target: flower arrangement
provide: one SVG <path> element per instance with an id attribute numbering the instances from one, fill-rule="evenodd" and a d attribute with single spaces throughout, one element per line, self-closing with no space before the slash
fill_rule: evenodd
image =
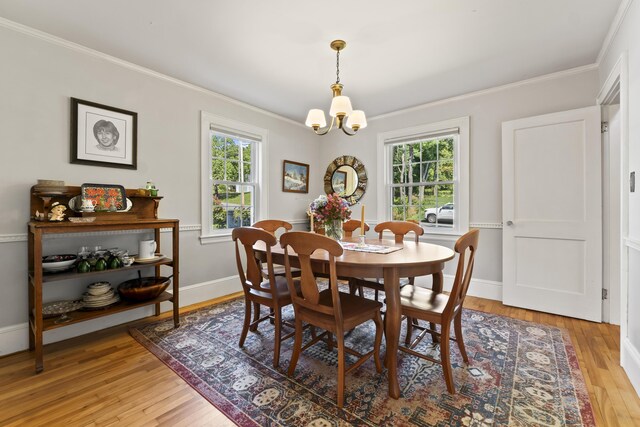
<path id="1" fill-rule="evenodd" d="M 309 206 L 308 214 L 313 216 L 315 221 L 319 223 L 325 223 L 332 220 L 338 220 L 343 221 L 350 218 L 351 214 L 348 203 L 336 193 L 325 196 L 323 195 L 314 200 Z"/>

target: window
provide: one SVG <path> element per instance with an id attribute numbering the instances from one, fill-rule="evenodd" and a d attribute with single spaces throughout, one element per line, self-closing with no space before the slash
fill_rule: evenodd
<path id="1" fill-rule="evenodd" d="M 266 209 L 262 185 L 265 166 L 263 161 L 267 134 L 266 130 L 202 112 L 202 179 L 203 183 L 202 206 L 202 232 L 201 241 L 229 240 L 230 230 L 237 227 L 250 225 L 263 215 Z"/>
<path id="2" fill-rule="evenodd" d="M 468 228 L 468 117 L 379 134 L 379 147 L 383 152 L 384 185 L 379 186 L 386 192 L 379 199 L 383 201 L 383 206 L 378 210 L 385 213 L 383 220 L 412 220 L 420 222 L 428 232 L 457 234 L 465 232 Z"/>

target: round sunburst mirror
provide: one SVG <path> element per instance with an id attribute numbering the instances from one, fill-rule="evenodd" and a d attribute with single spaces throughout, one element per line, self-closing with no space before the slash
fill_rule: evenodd
<path id="1" fill-rule="evenodd" d="M 338 157 L 328 165 L 324 178 L 324 187 L 325 193 L 329 194 L 336 193 L 346 200 L 350 205 L 354 205 L 362 198 L 365 193 L 367 185 L 367 176 L 364 164 L 354 156 L 346 155 Z"/>

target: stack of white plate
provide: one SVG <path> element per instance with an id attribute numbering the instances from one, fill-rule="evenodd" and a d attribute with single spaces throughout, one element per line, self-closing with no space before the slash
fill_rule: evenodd
<path id="1" fill-rule="evenodd" d="M 90 284 L 87 288 L 87 292 L 83 294 L 84 309 L 103 308 L 113 304 L 119 301 L 119 295 L 115 293 L 109 282 L 97 282 Z"/>

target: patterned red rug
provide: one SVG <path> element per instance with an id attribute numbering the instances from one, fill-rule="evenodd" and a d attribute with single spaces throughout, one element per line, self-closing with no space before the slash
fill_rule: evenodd
<path id="1" fill-rule="evenodd" d="M 571 341 L 566 331 L 553 327 L 470 310 L 463 311 L 464 338 L 470 361 L 469 365 L 464 364 L 456 346 L 452 344 L 452 363 L 457 394 L 447 394 L 441 366 L 403 353 L 399 354 L 399 378 L 402 396 L 399 400 L 389 399 L 386 372 L 377 375 L 372 359 L 347 376 L 344 410 L 335 406 L 337 371 L 336 350 L 329 352 L 325 343 L 318 343 L 301 354 L 293 379 L 286 376 L 293 340 L 283 341 L 279 369 L 272 368 L 273 328 L 268 322 L 261 323 L 257 333 L 249 333 L 244 348 L 238 347 L 245 303 L 241 299 L 185 313 L 182 317 L 180 329 L 174 330 L 170 319 L 131 329 L 132 336 L 171 368 L 229 418 L 241 426 L 320 426 L 343 425 L 370 426 L 594 426 L 595 422 L 586 388 Z M 373 325 L 364 324 L 347 335 L 348 346 L 367 352 L 373 345 Z M 429 351 L 439 359 L 439 350 L 426 337 L 419 347 L 419 351 Z M 288 309 L 284 317 L 291 319 L 294 313 Z"/>

